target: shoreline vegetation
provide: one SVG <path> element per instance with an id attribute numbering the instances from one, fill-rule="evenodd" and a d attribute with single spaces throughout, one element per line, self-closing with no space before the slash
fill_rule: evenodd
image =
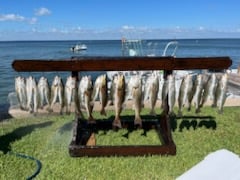
<path id="1" fill-rule="evenodd" d="M 42 168 L 40 172 L 37 176 L 38 179 L 97 179 L 136 179 L 175 179 L 201 161 L 210 153 L 220 149 L 226 149 L 240 155 L 240 147 L 239 142 L 240 136 L 239 132 L 240 124 L 240 114 L 239 107 L 224 107 L 224 114 L 219 114 L 208 106 L 204 106 L 198 116 L 195 117 L 194 109 L 190 112 L 184 111 L 183 114 L 192 118 L 188 119 L 181 118 L 176 120 L 172 126 L 172 133 L 174 141 L 177 147 L 177 154 L 174 156 L 163 156 L 155 155 L 151 156 L 127 157 L 97 157 L 93 158 L 89 157 L 73 158 L 69 156 L 68 149 L 72 136 L 72 130 L 74 114 L 58 116 L 39 116 L 19 119 L 13 118 L 0 122 L 1 127 L 0 136 L 0 166 L 2 170 L 0 175 L 0 179 L 19 179 L 27 177 L 34 173 L 36 169 L 36 162 L 14 156 L 10 152 L 25 154 L 37 159 L 42 163 Z M 144 133 L 142 129 L 129 132 L 125 129 L 115 132 L 111 130 L 107 131 L 97 131 L 96 136 L 97 144 L 122 144 L 129 143 L 140 144 L 144 143 L 151 144 L 155 144 L 159 142 L 159 137 L 154 131 L 148 131 Z M 201 119 L 199 116 L 210 116 L 214 119 Z M 123 111 L 123 115 L 128 115 L 134 111 Z M 148 109 L 144 109 L 142 114 L 148 114 Z M 97 113 L 93 115 L 97 118 L 103 118 Z M 158 108 L 156 113 L 160 113 L 160 108 Z M 108 114 L 114 113 L 109 109 Z"/>

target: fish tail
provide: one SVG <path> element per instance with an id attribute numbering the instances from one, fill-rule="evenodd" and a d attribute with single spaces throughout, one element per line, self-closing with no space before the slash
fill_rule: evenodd
<path id="1" fill-rule="evenodd" d="M 223 114 L 223 109 L 221 108 L 218 109 L 218 114 Z"/>
<path id="2" fill-rule="evenodd" d="M 134 122 L 135 127 L 136 125 L 142 127 L 142 120 L 140 116 L 136 116 Z"/>
<path id="3" fill-rule="evenodd" d="M 106 116 L 107 115 L 105 109 L 103 107 L 100 112 L 100 114 Z"/>
<path id="4" fill-rule="evenodd" d="M 88 123 L 96 123 L 96 122 L 91 114 L 90 114 L 88 118 Z"/>
<path id="5" fill-rule="evenodd" d="M 151 109 L 149 114 L 155 116 L 156 116 L 156 113 L 154 109 Z"/>
<path id="6" fill-rule="evenodd" d="M 200 107 L 196 108 L 195 113 L 197 113 L 195 114 L 200 113 L 200 108 L 198 108 Z"/>
<path id="7" fill-rule="evenodd" d="M 112 124 L 113 127 L 122 128 L 121 120 L 119 116 L 115 117 L 115 118 Z"/>
<path id="8" fill-rule="evenodd" d="M 178 116 L 182 117 L 182 111 L 180 109 L 178 112 Z"/>

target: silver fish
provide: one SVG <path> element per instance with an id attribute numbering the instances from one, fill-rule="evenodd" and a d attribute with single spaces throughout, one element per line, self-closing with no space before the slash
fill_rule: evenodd
<path id="1" fill-rule="evenodd" d="M 182 114 L 182 107 L 184 107 L 186 103 L 188 106 L 188 110 L 190 110 L 191 106 L 191 102 L 192 92 L 193 84 L 192 75 L 188 74 L 183 78 L 183 79 L 181 83 L 180 88 L 178 99 L 178 105 L 179 109 L 178 113 L 180 117 Z"/>
<path id="2" fill-rule="evenodd" d="M 75 112 L 79 113 L 78 104 L 77 87 L 77 82 L 75 77 L 70 76 L 68 77 L 67 78 L 64 90 L 65 103 L 66 109 L 66 114 L 70 114 L 71 105 L 72 101 L 74 103 L 75 111 Z"/>
<path id="3" fill-rule="evenodd" d="M 80 104 L 84 106 L 86 110 L 88 118 L 88 122 L 90 123 L 94 123 L 95 121 L 92 115 L 93 108 L 94 104 L 93 105 L 92 98 L 93 86 L 92 81 L 90 76 L 83 76 L 79 84 L 78 92 L 79 100 Z"/>
<path id="4" fill-rule="evenodd" d="M 215 101 L 216 88 L 217 88 L 218 81 L 217 77 L 215 73 L 212 73 L 207 82 L 206 86 L 204 88 L 203 95 L 202 99 L 201 106 L 203 106 L 205 102 L 206 102 L 209 97 L 210 101 L 211 99 L 213 103 L 212 105 L 212 107 Z"/>
<path id="5" fill-rule="evenodd" d="M 132 87 L 131 85 L 132 90 L 131 88 L 131 94 L 133 99 L 133 103 L 135 112 L 135 116 L 134 125 L 140 125 L 138 126 L 142 127 L 142 120 L 140 116 L 142 104 L 142 83 L 141 79 L 139 75 L 136 75 L 131 77 L 132 81 L 131 79 Z"/>
<path id="6" fill-rule="evenodd" d="M 115 80 L 115 85 L 114 98 L 115 114 L 115 118 L 113 122 L 113 126 L 116 127 L 120 128 L 122 127 L 121 123 L 120 114 L 122 110 L 122 106 L 125 99 L 125 79 L 123 75 L 122 74 L 118 74 Z"/>
<path id="7" fill-rule="evenodd" d="M 193 90 L 194 94 L 193 96 L 193 100 L 192 98 L 194 105 L 195 103 L 195 108 L 196 108 L 195 112 L 198 113 L 200 112 L 200 104 L 202 96 L 203 90 L 204 85 L 203 78 L 202 74 L 198 74 L 194 83 Z"/>
<path id="8" fill-rule="evenodd" d="M 50 91 L 49 86 L 48 79 L 44 77 L 41 77 L 38 82 L 38 86 L 39 100 L 40 108 L 43 109 L 43 108 L 45 101 L 48 106 L 48 110 L 50 107 Z"/>
<path id="9" fill-rule="evenodd" d="M 162 110 L 165 106 L 166 100 L 167 102 L 168 88 L 168 80 L 164 79 L 162 79 L 163 83 L 162 81 L 161 97 L 162 104 L 161 105 Z"/>
<path id="10" fill-rule="evenodd" d="M 116 77 L 118 76 L 113 76 L 111 82 L 109 95 L 108 100 L 109 98 L 109 105 L 113 105 L 114 103 L 114 95 L 116 84 Z"/>
<path id="11" fill-rule="evenodd" d="M 51 113 L 53 110 L 53 106 L 57 101 L 58 99 L 60 106 L 60 114 L 64 113 L 63 112 L 64 102 L 63 97 L 64 99 L 64 92 L 63 83 L 61 77 L 57 76 L 55 76 L 51 86 L 51 104 L 50 109 Z"/>
<path id="12" fill-rule="evenodd" d="M 22 110 L 26 110 L 27 108 L 27 104 L 26 106 L 27 101 L 26 90 L 26 85 L 25 80 L 24 78 L 19 76 L 20 77 L 16 77 L 15 80 L 15 89 L 16 93 L 20 106 L 20 107 Z"/>
<path id="13" fill-rule="evenodd" d="M 99 95 L 99 99 L 101 104 L 101 108 L 100 113 L 101 115 L 105 115 L 106 116 L 105 106 L 106 106 L 108 101 L 108 97 L 107 80 L 106 74 L 99 76 L 96 80 L 94 85 L 93 92 L 92 97 L 93 95 L 93 100 L 94 102 Z"/>
<path id="14" fill-rule="evenodd" d="M 146 101 L 148 98 L 150 101 L 150 115 L 156 115 L 155 111 L 154 107 L 155 109 L 156 102 L 158 97 L 159 85 L 159 78 L 157 74 L 156 73 L 152 73 L 150 77 L 147 79 L 146 86 L 145 96 L 144 100 Z"/>
<path id="15" fill-rule="evenodd" d="M 30 113 L 35 113 L 33 114 L 37 113 L 38 103 L 38 95 L 37 84 L 35 80 L 36 79 L 31 76 L 29 76 L 26 80 L 26 85 L 27 101 L 27 108 Z"/>
<path id="16" fill-rule="evenodd" d="M 218 108 L 218 112 L 219 114 L 223 113 L 223 107 L 227 97 L 227 93 L 228 87 L 227 89 L 228 81 L 228 75 L 226 72 L 225 75 L 224 73 L 219 81 L 216 91 L 216 97 L 215 104 L 216 104 Z"/>
<path id="17" fill-rule="evenodd" d="M 171 75 L 168 75 L 168 99 L 169 110 L 169 114 L 173 113 L 173 108 L 175 104 L 176 98 L 175 82 L 175 78 L 174 75 L 170 74 Z"/>

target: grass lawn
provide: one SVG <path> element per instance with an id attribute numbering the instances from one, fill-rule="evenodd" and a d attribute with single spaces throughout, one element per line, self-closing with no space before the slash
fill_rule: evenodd
<path id="1" fill-rule="evenodd" d="M 177 152 L 176 156 L 160 156 L 156 155 L 152 156 L 134 157 L 94 157 L 96 158 L 85 157 L 73 158 L 69 156 L 68 147 L 72 137 L 72 123 L 75 115 L 65 116 L 49 116 L 24 119 L 10 119 L 0 123 L 0 179 L 25 179 L 33 174 L 36 170 L 36 162 L 32 160 L 20 158 L 10 152 L 25 154 L 40 160 L 42 167 L 40 172 L 36 178 L 44 180 L 49 179 L 124 179 L 174 179 L 189 169 L 200 161 L 211 152 L 224 148 L 240 155 L 240 107 L 224 107 L 224 114 L 220 115 L 213 109 L 209 107 L 204 107 L 199 115 L 200 117 L 205 116 L 212 116 L 214 119 L 189 118 L 177 119 L 173 129 L 173 138 L 177 147 Z M 98 144 L 117 144 L 114 142 L 125 144 L 155 144 L 160 143 L 158 137 L 154 131 L 150 130 L 143 136 L 142 130 L 133 131 L 129 133 L 128 138 L 122 136 L 127 133 L 124 129 L 117 132 L 111 130 L 107 132 L 99 131 L 96 135 Z M 183 112 L 187 116 L 195 116 L 193 112 Z M 128 112 L 123 111 L 123 114 Z"/>

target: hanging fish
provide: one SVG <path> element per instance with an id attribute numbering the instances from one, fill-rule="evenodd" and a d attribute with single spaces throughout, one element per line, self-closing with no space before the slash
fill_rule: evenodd
<path id="1" fill-rule="evenodd" d="M 108 96 L 106 95 L 108 95 L 107 82 L 107 78 L 106 74 L 99 76 L 96 80 L 94 85 L 93 92 L 92 97 L 93 95 L 93 100 L 94 102 L 99 95 L 99 99 L 101 104 L 101 108 L 100 113 L 101 115 L 105 115 L 106 117 L 106 113 L 105 108 L 107 104 L 108 100 Z"/>
<path id="2" fill-rule="evenodd" d="M 224 74 L 223 74 L 217 86 L 216 92 L 215 103 L 213 104 L 217 105 L 218 109 L 218 113 L 220 114 L 223 113 L 223 107 L 227 97 L 227 93 L 228 87 L 227 89 L 228 79 L 228 74 L 226 73 Z"/>
<path id="3" fill-rule="evenodd" d="M 150 101 L 150 115 L 156 115 L 154 108 L 155 108 L 156 102 L 158 98 L 159 86 L 159 78 L 157 74 L 156 73 L 152 73 L 150 77 L 147 79 L 146 84 L 145 99 L 144 97 L 145 102 L 148 98 Z"/>
<path id="4" fill-rule="evenodd" d="M 131 89 L 132 87 L 131 92 L 132 98 L 134 110 L 135 110 L 135 116 L 134 125 L 140 125 L 138 126 L 142 127 L 142 120 L 140 116 L 141 109 L 142 105 L 142 83 L 141 79 L 139 75 L 136 75 L 131 77 L 132 80 L 131 81 L 132 84 Z"/>
<path id="5" fill-rule="evenodd" d="M 37 84 L 35 80 L 36 79 L 31 76 L 29 76 L 26 80 L 26 85 L 27 101 L 27 108 L 30 113 L 35 113 L 33 114 L 37 113 L 38 103 L 38 95 Z"/>
<path id="6" fill-rule="evenodd" d="M 213 102 L 212 105 L 212 107 L 215 101 L 216 88 L 217 88 L 218 81 L 217 77 L 215 73 L 212 73 L 210 77 L 209 77 L 206 85 L 203 92 L 203 95 L 201 103 L 201 108 L 207 100 L 208 99 L 209 99 Z"/>
<path id="7" fill-rule="evenodd" d="M 175 76 L 171 74 L 169 75 L 168 76 L 168 94 L 167 92 L 168 97 L 169 113 L 170 114 L 174 113 L 173 112 L 173 108 L 175 104 L 176 98 L 175 82 Z"/>
<path id="8" fill-rule="evenodd" d="M 77 113 L 79 113 L 79 109 L 77 92 L 77 82 L 75 77 L 70 76 L 68 77 L 67 78 L 64 90 L 65 103 L 66 109 L 66 114 L 70 114 L 71 110 L 71 104 L 73 101 L 74 105 L 76 114 Z"/>
<path id="9" fill-rule="evenodd" d="M 43 109 L 43 108 L 45 101 L 48 107 L 47 109 L 51 108 L 50 107 L 50 91 L 49 86 L 48 79 L 44 77 L 41 77 L 38 82 L 38 86 L 39 100 L 40 108 Z"/>
<path id="10" fill-rule="evenodd" d="M 200 112 L 200 104 L 202 96 L 204 85 L 203 81 L 203 77 L 202 74 L 198 74 L 194 83 L 193 90 L 194 94 L 192 99 L 194 104 L 195 104 L 195 108 L 196 108 L 195 112 L 198 113 Z"/>
<path id="11" fill-rule="evenodd" d="M 109 98 L 108 96 L 109 101 L 109 105 L 113 105 L 114 103 L 114 95 L 116 84 L 116 78 L 117 80 L 116 76 L 117 77 L 115 74 L 112 78 L 110 87 Z"/>
<path id="12" fill-rule="evenodd" d="M 192 75 L 188 74 L 187 74 L 183 79 L 181 83 L 179 93 L 178 100 L 178 104 L 179 110 L 178 112 L 179 116 L 182 116 L 182 107 L 184 107 L 186 103 L 188 106 L 188 110 L 192 109 L 191 108 L 191 101 L 193 84 Z"/>
<path id="13" fill-rule="evenodd" d="M 115 80 L 115 84 L 116 82 L 114 89 L 115 89 L 114 94 L 114 98 L 115 114 L 115 118 L 113 122 L 113 126 L 116 127 L 120 128 L 122 127 L 121 123 L 120 114 L 122 110 L 122 106 L 125 99 L 125 79 L 123 75 L 122 74 L 118 74 Z"/>
<path id="14" fill-rule="evenodd" d="M 166 101 L 167 101 L 168 89 L 168 79 L 162 79 L 162 83 L 161 94 L 161 102 L 162 100 L 161 108 L 164 109 Z"/>
<path id="15" fill-rule="evenodd" d="M 60 114 L 64 113 L 63 112 L 63 108 L 64 104 L 63 100 L 64 96 L 64 92 L 63 83 L 61 77 L 57 76 L 55 76 L 51 86 L 51 103 L 50 110 L 48 111 L 52 112 L 53 110 L 53 106 L 57 101 L 58 99 L 60 106 Z"/>
<path id="16" fill-rule="evenodd" d="M 92 115 L 93 107 L 94 103 L 92 102 L 92 98 L 93 86 L 92 81 L 90 76 L 83 76 L 81 79 L 80 84 L 79 82 L 78 95 L 80 104 L 84 106 L 86 110 L 88 118 L 88 122 L 90 123 L 94 123 L 95 121 Z"/>
<path id="17" fill-rule="evenodd" d="M 25 79 L 22 77 L 19 76 L 15 78 L 15 89 L 18 101 L 20 105 L 20 109 L 25 110 L 27 109 L 27 104 L 26 106 L 27 101 L 26 90 L 26 86 Z"/>

